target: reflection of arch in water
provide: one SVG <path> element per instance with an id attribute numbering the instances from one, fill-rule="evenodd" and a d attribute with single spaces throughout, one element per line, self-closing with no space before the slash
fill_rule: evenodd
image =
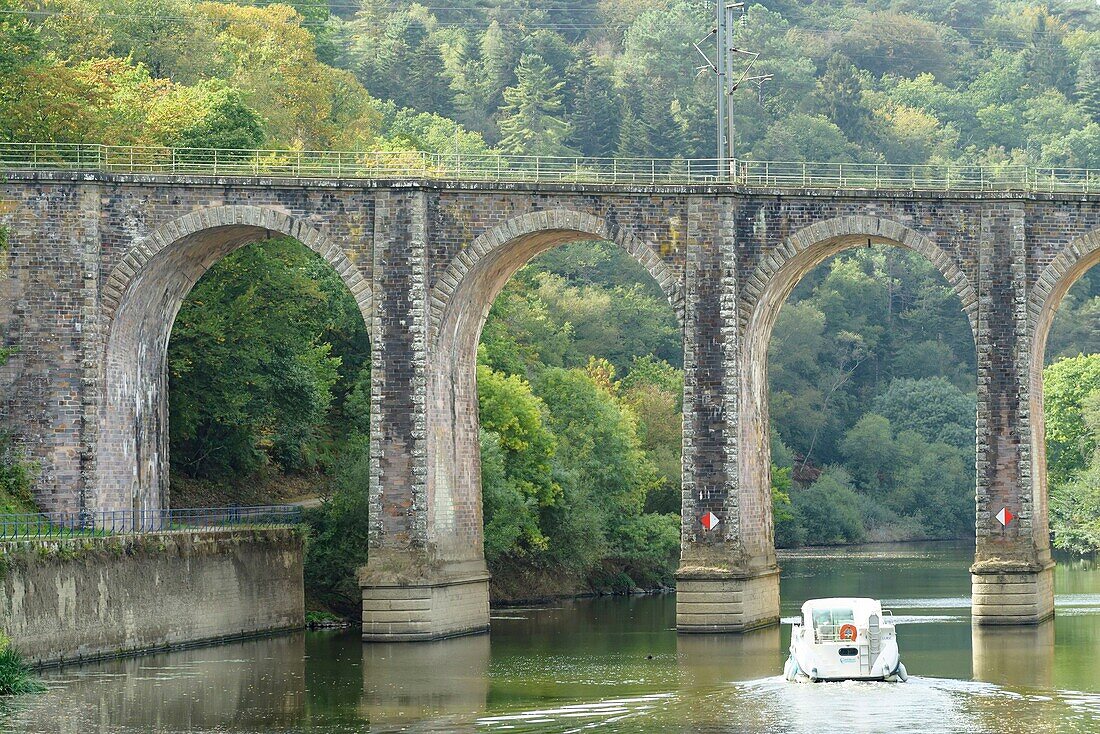
<path id="1" fill-rule="evenodd" d="M 167 223 L 129 250 L 112 271 L 103 290 L 103 308 L 107 329 L 105 369 L 106 402 L 99 427 L 95 510 L 156 510 L 168 507 L 168 444 L 167 347 L 175 317 L 183 301 L 200 277 L 216 262 L 239 247 L 277 235 L 291 236 L 324 258 L 336 270 L 357 301 L 365 319 L 369 317 L 371 302 L 370 285 L 338 246 L 305 222 L 273 209 L 251 206 L 221 206 L 192 213 Z"/>
<path id="2" fill-rule="evenodd" d="M 462 722 L 469 722 L 485 710 L 489 687 L 490 640 L 488 635 L 475 635 L 429 642 L 407 643 L 367 643 L 362 648 L 363 694 L 360 710 L 362 717 L 372 725 L 410 724 L 423 719 L 461 715 Z"/>
<path id="3" fill-rule="evenodd" d="M 482 234 L 455 258 L 431 291 L 428 335 L 427 412 L 428 521 L 429 537 L 448 559 L 479 560 L 482 547 L 482 514 L 476 378 L 476 355 L 481 332 L 494 299 L 514 273 L 541 253 L 566 243 L 584 240 L 605 240 L 616 244 L 647 270 L 659 284 L 682 325 L 684 297 L 676 275 L 649 244 L 604 219 L 584 212 L 557 209 L 520 215 Z"/>

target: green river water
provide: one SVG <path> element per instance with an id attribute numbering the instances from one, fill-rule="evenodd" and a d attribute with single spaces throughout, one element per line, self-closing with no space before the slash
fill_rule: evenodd
<path id="1" fill-rule="evenodd" d="M 1053 622 L 1030 628 L 972 628 L 969 613 L 969 547 L 908 544 L 798 553 L 782 557 L 782 614 L 792 618 L 807 597 L 872 596 L 896 614 L 901 654 L 911 676 L 908 683 L 786 683 L 780 678 L 790 625 L 742 635 L 676 635 L 673 595 L 567 601 L 544 607 L 494 610 L 491 634 L 432 643 L 364 645 L 354 633 L 301 633 L 43 672 L 50 692 L 0 704 L 0 733 L 65 734 L 161 732 L 335 733 L 371 731 L 568 732 L 574 731 L 783 732 L 1100 732 L 1100 563 L 1091 559 L 1061 559 L 1056 571 L 1057 617 Z"/>

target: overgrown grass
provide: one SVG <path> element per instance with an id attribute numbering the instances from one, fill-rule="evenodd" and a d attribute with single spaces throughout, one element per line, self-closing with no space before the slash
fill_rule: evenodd
<path id="1" fill-rule="evenodd" d="M 0 695 L 14 695 L 43 692 L 47 688 L 32 675 L 30 668 L 22 658 L 18 652 L 11 648 L 10 641 L 6 636 L 0 635 Z"/>

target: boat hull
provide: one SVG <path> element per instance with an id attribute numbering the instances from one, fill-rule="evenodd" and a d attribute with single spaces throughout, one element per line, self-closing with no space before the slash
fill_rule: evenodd
<path id="1" fill-rule="evenodd" d="M 797 637 L 792 641 L 789 657 L 784 667 L 784 677 L 790 681 L 827 682 L 858 681 L 903 682 L 907 679 L 907 673 L 901 661 L 896 643 L 891 641 L 886 644 L 873 662 L 868 665 L 860 663 L 860 657 L 846 658 L 841 657 L 836 646 L 800 643 Z"/>

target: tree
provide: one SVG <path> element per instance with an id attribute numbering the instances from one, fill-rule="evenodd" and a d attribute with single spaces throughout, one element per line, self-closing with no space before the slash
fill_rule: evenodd
<path id="1" fill-rule="evenodd" d="M 314 38 L 302 24 L 302 18 L 289 6 L 280 4 L 258 7 L 203 2 L 198 6 L 208 22 L 215 49 L 210 64 L 228 84 L 241 92 L 245 103 L 260 115 L 271 146 L 348 149 L 367 145 L 376 138 L 380 114 L 376 103 L 352 74 L 326 66 L 317 59 Z"/>
<path id="2" fill-rule="evenodd" d="M 39 40 L 35 30 L 26 17 L 19 12 L 21 4 L 12 0 L 0 0 L 0 83 L 6 87 L 9 82 L 5 79 L 6 75 L 12 74 L 35 59 L 39 52 Z"/>
<path id="3" fill-rule="evenodd" d="M 174 471 L 185 476 L 226 482 L 239 481 L 272 464 L 285 472 L 316 468 L 341 360 L 332 354 L 330 344 L 319 339 L 323 327 L 318 318 L 329 306 L 326 295 L 308 274 L 308 264 L 319 257 L 294 241 L 282 240 L 242 248 L 223 259 L 200 280 L 179 310 L 169 347 L 168 366 L 171 395 L 171 457 Z M 339 294 L 355 303 L 346 287 Z"/>
<path id="4" fill-rule="evenodd" d="M 1094 269 L 1083 274 L 1064 296 L 1055 315 L 1053 324 L 1049 333 L 1046 351 L 1046 360 L 1048 364 L 1060 358 L 1085 354 L 1100 353 L 1100 270 Z"/>
<path id="5" fill-rule="evenodd" d="M 497 110 L 504 102 L 504 90 L 516 81 L 516 65 L 518 60 L 515 49 L 518 45 L 508 38 L 499 22 L 493 20 L 482 36 L 480 44 L 482 94 L 487 101 L 487 110 Z"/>
<path id="6" fill-rule="evenodd" d="M 846 459 L 846 463 L 853 473 L 853 477 L 857 486 L 864 491 L 872 492 L 892 488 L 894 474 L 898 468 L 898 453 L 894 444 L 893 431 L 889 420 L 879 415 L 867 413 L 849 430 L 841 444 L 841 449 Z"/>
<path id="7" fill-rule="evenodd" d="M 1088 430 L 1082 406 L 1088 396 L 1100 390 L 1100 354 L 1066 358 L 1053 363 L 1044 370 L 1044 406 L 1048 468 L 1051 485 L 1065 485 L 1087 466 L 1096 451 L 1098 437 Z"/>
<path id="8" fill-rule="evenodd" d="M 790 161 L 851 161 L 851 149 L 845 135 L 833 122 L 822 116 L 802 113 L 795 113 L 770 126 L 762 139 L 753 150 L 753 155 L 763 160 Z"/>
<path id="9" fill-rule="evenodd" d="M 570 68 L 566 86 L 565 116 L 572 129 L 568 140 L 569 146 L 589 157 L 608 157 L 614 154 L 618 138 L 619 103 L 610 69 L 596 63 L 590 50 L 585 49 Z"/>
<path id="10" fill-rule="evenodd" d="M 504 90 L 505 105 L 502 111 L 500 127 L 502 135 L 501 146 L 506 152 L 545 156 L 560 156 L 573 154 L 565 143 L 571 132 L 571 126 L 562 119 L 562 106 L 561 91 L 565 83 L 553 81 L 550 68 L 539 56 L 524 53 L 516 70 L 517 84 Z"/>
<path id="11" fill-rule="evenodd" d="M 818 94 L 825 115 L 850 137 L 858 137 L 865 133 L 869 118 L 869 112 L 863 104 L 863 84 L 858 70 L 848 58 L 839 53 L 834 53 L 826 64 L 824 72 L 818 80 Z"/>
<path id="12" fill-rule="evenodd" d="M 1029 27 L 1026 32 L 1027 45 L 1024 52 L 1029 69 L 1032 84 L 1038 89 L 1051 89 L 1068 92 L 1072 81 L 1072 67 L 1068 62 L 1068 53 L 1063 42 L 1066 27 L 1044 7 L 1031 7 L 1024 10 L 1024 16 L 1029 22 Z"/>
<path id="13" fill-rule="evenodd" d="M 265 139 L 260 116 L 245 103 L 241 93 L 216 80 L 199 84 L 203 110 L 201 118 L 180 130 L 170 141 L 173 146 L 185 148 L 206 148 L 248 150 L 260 147 Z"/>
<path id="14" fill-rule="evenodd" d="M 653 9 L 643 12 L 635 18 L 626 31 L 623 41 L 623 52 L 618 64 L 619 74 L 625 87 L 635 90 L 660 88 L 685 98 L 675 97 L 683 102 L 694 87 L 695 59 L 687 53 L 698 39 L 703 24 L 697 11 L 689 2 L 673 2 L 667 9 Z M 665 97 L 665 107 L 672 99 Z"/>
<path id="15" fill-rule="evenodd" d="M 1090 48 L 1082 57 L 1078 65 L 1075 89 L 1075 95 L 1078 103 L 1091 118 L 1093 122 L 1100 123 L 1100 51 Z"/>
<path id="16" fill-rule="evenodd" d="M 1066 485 L 1052 488 L 1050 502 L 1051 522 L 1055 546 L 1061 549 L 1082 554 L 1093 553 L 1100 549 L 1100 462 L 1094 462 L 1091 466 Z"/>
<path id="17" fill-rule="evenodd" d="M 924 379 L 900 379 L 892 381 L 885 391 L 876 398 L 870 407 L 874 412 L 884 417 L 897 430 L 913 430 L 930 442 L 942 442 L 961 449 L 971 450 L 974 444 L 974 431 L 976 408 L 974 395 L 965 393 L 943 377 L 931 377 Z"/>
<path id="18" fill-rule="evenodd" d="M 647 512 L 678 513 L 681 507 L 682 433 L 683 418 L 682 411 L 683 373 L 667 363 L 648 356 L 635 357 L 629 372 L 621 384 L 622 402 L 631 409 L 638 419 L 637 432 L 642 449 L 659 473 L 660 484 L 649 492 L 645 508 Z"/>
<path id="19" fill-rule="evenodd" d="M 525 496 L 534 499 L 539 507 L 554 506 L 560 497 L 561 489 L 554 481 L 550 462 L 555 452 L 555 440 L 546 427 L 546 407 L 534 395 L 528 382 L 516 375 L 506 376 L 480 364 L 478 371 L 479 418 L 482 428 L 497 435 L 505 466 L 506 477 L 518 485 Z"/>
<path id="20" fill-rule="evenodd" d="M 939 24 L 894 11 L 862 12 L 844 36 L 843 45 L 851 59 L 861 67 L 878 76 L 890 74 L 912 78 L 920 73 L 929 73 L 941 80 L 950 80 L 954 74 L 952 58 L 965 43 L 950 37 L 950 32 Z"/>
<path id="21" fill-rule="evenodd" d="M 612 393 L 598 385 L 585 371 L 574 369 L 547 368 L 540 373 L 534 383 L 535 392 L 548 407 L 550 427 L 558 441 L 557 464 L 564 483 L 588 503 L 611 546 L 612 552 L 616 552 L 616 525 L 621 519 L 641 515 L 648 494 L 658 485 L 659 479 L 656 470 L 646 458 L 637 435 L 636 419 L 630 410 L 618 402 Z"/>
<path id="22" fill-rule="evenodd" d="M 792 494 L 792 507 L 805 534 L 806 542 L 813 544 L 832 544 L 858 542 L 864 540 L 866 533 L 860 515 L 861 499 L 851 486 L 850 478 L 844 470 L 834 467 L 829 469 L 808 489 Z"/>
<path id="23" fill-rule="evenodd" d="M 100 0 L 102 11 L 98 21 L 106 27 L 111 44 L 111 55 L 124 58 L 129 57 L 146 67 L 153 78 L 169 78 L 181 83 L 191 83 L 213 73 L 214 41 L 202 4 L 185 0 Z"/>

